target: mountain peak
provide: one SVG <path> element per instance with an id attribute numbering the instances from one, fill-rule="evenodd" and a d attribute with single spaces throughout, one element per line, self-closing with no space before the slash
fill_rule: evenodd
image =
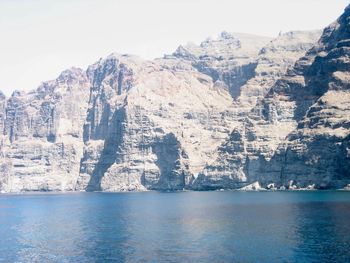
<path id="1" fill-rule="evenodd" d="M 216 38 L 209 37 L 198 45 L 191 43 L 186 44 L 188 45 L 180 45 L 177 49 L 173 54 L 175 57 L 190 58 L 211 57 L 215 58 L 222 57 L 249 57 L 256 56 L 261 48 L 267 44 L 273 38 L 268 37 L 239 33 L 230 33 L 226 31 L 222 31 Z"/>
<path id="2" fill-rule="evenodd" d="M 226 31 L 222 31 L 220 34 L 220 38 L 225 39 L 230 39 L 235 38 L 233 34 Z"/>

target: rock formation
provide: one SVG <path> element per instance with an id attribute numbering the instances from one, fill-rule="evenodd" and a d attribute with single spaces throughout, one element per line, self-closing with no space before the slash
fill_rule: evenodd
<path id="1" fill-rule="evenodd" d="M 0 190 L 7 192 L 63 190 L 74 190 L 79 172 L 80 161 L 83 151 L 82 132 L 88 104 L 89 82 L 83 70 L 73 68 L 63 72 L 56 80 L 45 82 L 36 90 L 28 93 L 15 91 L 8 100 L 1 100 L 0 105 L 1 112 L 0 116 L 3 128 L 3 133 L 1 137 L 1 165 Z"/>
<path id="2" fill-rule="evenodd" d="M 194 183 L 195 188 L 215 188 L 238 187 L 257 182 L 265 186 L 277 185 L 283 189 L 306 188 L 338 188 L 346 186 L 350 182 L 349 165 L 349 129 L 350 111 L 349 104 L 350 44 L 350 8 L 348 7 L 343 15 L 334 23 L 325 29 L 321 38 L 317 44 L 308 51 L 306 55 L 298 60 L 294 67 L 278 80 L 265 96 L 252 110 L 246 117 L 241 126 L 234 129 L 229 139 L 219 148 L 219 156 L 217 160 L 205 168 L 203 172 Z"/>
<path id="3" fill-rule="evenodd" d="M 345 12 L 336 22 L 325 29 L 319 41 L 320 31 L 303 32 L 299 31 L 287 32 L 274 39 L 249 35 L 223 32 L 217 39 L 207 39 L 199 45 L 191 44 L 181 46 L 171 55 L 150 61 L 128 55 L 113 54 L 88 67 L 86 71 L 74 68 L 63 72 L 56 80 L 45 82 L 37 89 L 28 93 L 15 91 L 9 99 L 0 93 L 0 192 L 34 191 L 113 191 L 176 190 L 236 189 L 257 190 L 263 188 L 275 189 L 316 188 L 341 188 L 350 183 L 350 151 L 349 134 L 350 122 L 349 7 Z"/>
<path id="4" fill-rule="evenodd" d="M 84 135 L 85 149 L 78 184 L 78 189 L 114 191 L 141 189 L 167 189 L 171 190 L 182 189 L 192 181 L 193 174 L 200 171 L 203 166 L 208 162 L 222 140 L 226 138 L 232 128 L 232 100 L 227 90 L 220 87 L 216 87 L 210 77 L 199 72 L 188 63 L 174 59 L 161 59 L 154 61 L 143 61 L 136 57 L 114 54 L 88 68 L 88 75 L 93 72 L 91 76 L 92 85 L 87 120 L 84 126 Z"/>

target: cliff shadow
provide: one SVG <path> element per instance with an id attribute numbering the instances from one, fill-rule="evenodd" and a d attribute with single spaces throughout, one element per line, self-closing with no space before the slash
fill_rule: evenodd
<path id="1" fill-rule="evenodd" d="M 160 171 L 159 181 L 155 185 L 149 187 L 156 189 L 178 190 L 182 190 L 185 186 L 184 173 L 180 171 L 181 169 L 181 165 L 180 160 L 181 156 L 180 149 L 180 144 L 179 142 L 173 133 L 169 133 L 162 138 L 155 142 L 155 143 L 152 147 L 152 151 L 156 154 L 157 158 L 156 164 Z M 147 179 L 148 178 L 144 178 L 145 184 Z"/>
<path id="2" fill-rule="evenodd" d="M 257 66 L 257 63 L 251 63 L 235 67 L 233 69 L 222 72 L 208 65 L 206 62 L 201 61 L 193 64 L 193 65 L 198 71 L 211 77 L 214 83 L 219 80 L 224 82 L 227 86 L 231 96 L 235 101 L 239 97 L 241 93 L 241 89 L 250 79 L 254 78 L 255 74 L 255 70 Z"/>
<path id="3" fill-rule="evenodd" d="M 120 108 L 115 111 L 110 122 L 108 129 L 108 135 L 104 143 L 104 148 L 91 176 L 90 180 L 86 189 L 88 191 L 101 191 L 101 181 L 105 173 L 116 161 L 118 150 L 121 145 L 123 136 L 124 128 L 122 124 L 124 122 L 126 115 L 125 108 Z"/>
<path id="4" fill-rule="evenodd" d="M 250 64 L 243 65 L 240 67 L 235 68 L 235 69 L 224 73 L 222 77 L 223 81 L 227 84 L 229 88 L 229 92 L 233 99 L 236 100 L 241 94 L 241 88 L 251 79 L 255 77 L 255 70 L 257 66 L 257 63 L 248 63 Z"/>

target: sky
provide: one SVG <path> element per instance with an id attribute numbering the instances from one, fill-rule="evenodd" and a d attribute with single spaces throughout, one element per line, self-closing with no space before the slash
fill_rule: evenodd
<path id="1" fill-rule="evenodd" d="M 73 66 L 84 68 L 113 52 L 135 54 L 147 59 L 150 59 L 172 53 L 178 45 L 190 42 L 198 43 L 210 36 L 216 36 L 222 31 L 246 33 L 276 37 L 280 31 L 321 29 L 337 19 L 350 2 L 346 0 L 185 0 L 0 0 L 0 90 L 9 95 L 15 90 L 33 90 L 43 81 L 54 79 L 64 70 Z"/>

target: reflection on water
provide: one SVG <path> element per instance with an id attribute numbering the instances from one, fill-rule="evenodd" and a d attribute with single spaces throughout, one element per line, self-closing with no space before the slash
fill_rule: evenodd
<path id="1" fill-rule="evenodd" d="M 165 193 L 150 192 L 146 193 L 112 194 L 94 193 L 15 195 L 0 195 L 0 262 L 161 262 L 278 262 L 318 262 L 322 261 L 343 262 L 350 261 L 350 193 L 344 192 L 190 192 Z"/>

